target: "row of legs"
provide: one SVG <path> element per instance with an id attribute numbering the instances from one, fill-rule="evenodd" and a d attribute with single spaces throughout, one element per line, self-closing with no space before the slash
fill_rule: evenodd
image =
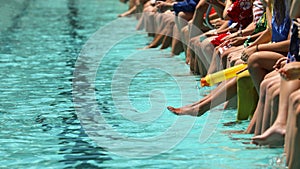
<path id="1" fill-rule="evenodd" d="M 277 72 L 273 72 L 269 73 L 277 60 L 284 56 L 274 52 L 263 51 L 255 53 L 249 59 L 248 63 L 250 73 L 256 76 L 252 76 L 255 87 L 260 94 L 259 101 L 254 115 L 246 132 L 256 134 L 252 141 L 256 144 L 274 146 L 285 144 L 285 151 L 287 154 L 287 162 L 291 168 L 300 168 L 300 163 L 296 161 L 300 152 L 300 139 L 298 130 L 300 107 L 299 102 L 300 98 L 300 84 L 299 80 L 289 81 L 283 80 Z M 162 49 L 172 46 L 172 53 L 177 54 L 185 50 L 186 56 L 186 61 L 190 66 L 191 71 L 197 74 L 204 76 L 209 73 L 215 72 L 224 68 L 229 64 L 231 65 L 241 63 L 240 56 L 242 49 L 241 47 L 235 47 L 221 54 L 218 47 L 217 49 L 209 42 L 215 37 L 203 38 L 200 32 L 198 36 L 192 35 L 189 31 L 189 26 L 186 21 L 192 19 L 192 14 L 181 14 L 180 17 L 184 18 L 184 22 L 174 19 L 174 15 L 170 13 L 159 14 L 149 12 L 143 21 L 147 32 L 151 35 L 155 36 L 153 42 L 147 47 L 158 47 L 160 44 Z M 217 88 L 208 95 L 199 101 L 195 103 L 178 108 L 168 107 L 169 110 L 178 115 L 187 115 L 200 116 L 210 109 L 224 102 L 224 100 L 228 100 L 236 95 L 236 79 L 234 78 L 225 83 L 221 83 Z M 183 41 L 182 45 L 180 38 Z"/>

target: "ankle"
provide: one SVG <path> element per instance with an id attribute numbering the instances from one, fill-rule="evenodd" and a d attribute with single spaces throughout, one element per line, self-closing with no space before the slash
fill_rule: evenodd
<path id="1" fill-rule="evenodd" d="M 273 125 L 279 128 L 285 129 L 286 127 L 286 122 L 274 122 L 274 124 Z"/>

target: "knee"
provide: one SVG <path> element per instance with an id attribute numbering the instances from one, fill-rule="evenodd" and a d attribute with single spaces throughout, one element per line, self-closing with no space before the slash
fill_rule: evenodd
<path id="1" fill-rule="evenodd" d="M 213 45 L 209 42 L 211 42 L 211 39 L 205 39 L 202 43 L 201 45 L 203 50 L 211 52 L 211 50 L 212 52 L 214 48 Z"/>
<path id="2" fill-rule="evenodd" d="M 154 7 L 150 6 L 146 6 L 148 7 L 144 7 L 143 11 L 145 12 L 149 12 L 149 13 L 154 10 Z"/>
<path id="3" fill-rule="evenodd" d="M 275 88 L 273 88 L 271 96 L 273 98 L 271 99 L 277 102 L 279 101 L 279 99 L 280 87 L 275 86 Z"/>
<path id="4" fill-rule="evenodd" d="M 179 21 L 183 23 L 187 24 L 187 21 L 191 20 L 193 16 L 193 13 L 191 12 L 180 12 L 178 15 Z"/>
<path id="5" fill-rule="evenodd" d="M 190 44 L 194 46 L 195 45 L 199 42 L 199 36 L 195 37 L 190 40 Z"/>
<path id="6" fill-rule="evenodd" d="M 225 51 L 221 54 L 220 54 L 220 58 L 228 60 L 228 56 L 232 53 L 230 53 L 226 51 Z M 220 53 L 221 53 L 222 52 L 217 51 Z"/>
<path id="7" fill-rule="evenodd" d="M 190 39 L 190 43 L 193 44 L 197 41 L 199 37 L 194 37 Z"/>
<path id="8" fill-rule="evenodd" d="M 253 54 L 249 56 L 247 63 L 248 63 L 248 67 L 250 70 L 259 66 L 258 61 L 258 52 L 254 53 Z"/>
<path id="9" fill-rule="evenodd" d="M 166 24 L 170 23 L 172 19 L 171 18 L 169 15 L 170 14 L 164 14 L 162 18 L 162 23 L 166 23 Z"/>
<path id="10" fill-rule="evenodd" d="M 300 104 L 300 98 L 299 93 L 300 95 L 300 90 L 299 90 L 295 92 L 294 91 L 291 95 L 290 93 L 289 99 L 289 103 L 292 104 L 293 108 L 293 109 L 297 109 L 300 105 L 299 102 Z"/>
<path id="11" fill-rule="evenodd" d="M 150 17 L 153 18 L 155 17 L 155 13 L 154 12 L 150 12 L 146 11 L 145 13 L 147 13 L 146 17 L 147 15 L 150 19 Z"/>
<path id="12" fill-rule="evenodd" d="M 178 17 L 179 20 L 181 20 L 186 18 L 186 14 L 183 12 L 179 12 Z"/>
<path id="13" fill-rule="evenodd" d="M 265 91 L 269 83 L 269 80 L 266 80 L 266 79 L 262 81 L 260 85 L 260 88 L 262 92 Z"/>
<path id="14" fill-rule="evenodd" d="M 260 95 L 262 95 L 266 90 L 268 84 L 267 80 L 263 80 L 260 84 L 260 91 L 261 91 Z"/>
<path id="15" fill-rule="evenodd" d="M 265 90 L 266 88 L 267 95 L 271 96 L 272 97 L 276 95 L 275 92 L 277 89 L 278 88 L 280 88 L 280 85 L 275 85 L 277 84 L 273 82 L 275 81 L 265 80 L 268 81 L 268 85 L 267 83 Z"/>
<path id="16" fill-rule="evenodd" d="M 207 10 L 205 9 L 209 6 L 208 5 L 207 3 L 201 3 L 203 4 L 199 3 L 196 7 L 196 9 L 195 10 L 199 12 L 203 12 Z"/>
<path id="17" fill-rule="evenodd" d="M 244 62 L 243 61 L 238 59 L 237 61 L 236 59 L 233 65 L 237 65 L 244 64 Z"/>
<path id="18" fill-rule="evenodd" d="M 228 53 L 227 60 L 231 66 L 234 65 L 235 61 L 233 58 L 234 58 L 234 56 L 231 52 L 229 55 Z"/>
<path id="19" fill-rule="evenodd" d="M 161 22 L 165 24 L 168 24 L 170 21 L 169 15 L 168 17 L 166 14 L 163 16 L 166 16 L 162 18 Z"/>
<path id="20" fill-rule="evenodd" d="M 265 87 L 266 91 L 266 95 L 269 97 L 271 97 L 273 93 L 272 86 L 271 84 L 267 84 L 266 89 Z"/>
<path id="21" fill-rule="evenodd" d="M 297 107 L 293 108 L 293 112 L 291 113 L 295 113 L 296 119 L 296 126 L 299 130 L 300 126 L 300 106 L 298 103 Z"/>
<path id="22" fill-rule="evenodd" d="M 266 79 L 267 82 L 268 80 L 267 88 L 269 89 L 275 86 L 278 86 L 279 88 L 280 84 L 281 83 L 277 83 L 279 82 L 274 79 Z"/>
<path id="23" fill-rule="evenodd" d="M 272 79 L 265 79 L 261 82 L 260 87 L 260 94 L 262 97 L 266 97 L 264 96 L 267 95 L 273 98 L 277 96 L 278 95 L 279 97 L 279 91 L 277 94 L 276 92 L 279 88 L 280 90 L 280 83 L 277 82 L 279 81 L 275 81 Z"/>
<path id="24" fill-rule="evenodd" d="M 300 117 L 300 105 L 298 105 L 295 110 L 295 112 L 297 119 L 299 119 Z M 298 120 L 297 120 L 299 124 L 300 124 L 300 120 Z"/>
<path id="25" fill-rule="evenodd" d="M 173 25 L 171 26 L 175 25 L 175 21 L 173 17 L 172 17 L 168 19 L 167 22 L 168 25 Z"/>
<path id="26" fill-rule="evenodd" d="M 186 34 L 189 32 L 188 26 L 189 25 L 185 26 L 181 29 L 181 33 L 182 31 L 185 35 Z"/>
<path id="27" fill-rule="evenodd" d="M 219 47 L 218 46 L 214 48 L 214 53 L 217 54 L 219 53 Z"/>

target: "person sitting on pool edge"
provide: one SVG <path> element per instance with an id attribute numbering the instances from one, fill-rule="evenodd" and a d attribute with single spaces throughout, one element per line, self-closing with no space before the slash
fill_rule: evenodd
<path id="1" fill-rule="evenodd" d="M 129 1 L 129 7 L 127 11 L 123 13 L 118 15 L 118 17 L 124 17 L 132 15 L 138 13 L 140 13 L 143 9 L 144 4 L 146 4 L 148 0 L 124 0 L 120 0 L 120 2 L 127 3 Z"/>
<path id="2" fill-rule="evenodd" d="M 160 29 L 156 32 L 158 32 L 153 40 L 147 47 L 148 48 L 154 48 L 162 44 L 161 49 L 164 49 L 172 45 L 171 55 L 177 55 L 184 50 L 181 42 L 180 39 L 180 34 L 179 30 L 183 26 L 187 24 L 187 21 L 191 20 L 194 14 L 195 8 L 196 6 L 199 2 L 199 0 L 187 0 L 183 1 L 177 2 L 167 1 L 165 2 L 161 1 L 157 1 L 156 4 L 156 8 L 160 11 L 167 11 L 163 13 L 162 14 L 162 18 L 157 18 L 160 20 L 157 23 L 159 24 L 158 28 Z M 176 17 L 174 17 L 173 13 L 169 11 L 172 10 L 174 11 Z M 181 18 L 178 20 L 176 19 Z"/>
<path id="3" fill-rule="evenodd" d="M 221 104 L 230 99 L 234 97 L 237 93 L 237 85 L 236 80 L 235 78 L 222 83 L 208 95 L 201 99 L 200 101 L 190 105 L 188 105 L 178 108 L 170 107 L 172 106 L 167 107 L 169 110 L 175 114 L 182 115 L 186 115 L 199 116 L 203 114 L 210 109 Z M 196 41 L 199 41 L 198 37 Z"/>
<path id="4" fill-rule="evenodd" d="M 287 63 L 283 68 L 279 68 L 278 72 L 281 74 L 281 78 L 280 89 L 278 114 L 276 119 L 273 125 L 269 129 L 265 131 L 261 135 L 253 137 L 253 143 L 260 145 L 273 145 L 278 146 L 283 144 L 284 140 L 283 138 L 287 131 L 286 126 L 290 110 L 289 106 L 290 106 L 294 99 L 290 98 L 293 92 L 300 89 L 300 82 L 298 79 L 300 76 L 299 72 L 300 68 L 299 43 L 299 39 L 298 28 L 300 25 L 300 19 L 294 21 L 294 23 L 292 31 L 292 35 L 289 54 L 288 55 L 288 61 L 293 63 Z M 293 0 L 293 4 L 291 10 L 291 17 L 295 18 L 300 17 L 300 13 L 298 11 L 299 3 L 295 3 Z"/>

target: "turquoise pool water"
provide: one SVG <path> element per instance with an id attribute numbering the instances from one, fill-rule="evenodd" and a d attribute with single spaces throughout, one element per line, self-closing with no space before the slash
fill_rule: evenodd
<path id="1" fill-rule="evenodd" d="M 197 89 L 197 77 L 191 76 L 183 60 L 183 56 L 169 57 L 170 50 L 161 51 L 157 49 L 141 50 L 150 40 L 143 32 L 137 32 L 126 37 L 126 31 L 134 32 L 136 21 L 132 18 L 124 18 L 112 23 L 116 18 L 117 14 L 127 9 L 126 5 L 121 4 L 116 0 L 52 0 L 34 1 L 11 0 L 1 7 L 0 66 L 1 81 L 0 86 L 1 95 L 0 110 L 0 168 L 199 168 L 203 169 L 222 168 L 228 169 L 245 168 L 283 168 L 283 150 L 262 148 L 249 144 L 251 135 L 235 134 L 229 131 L 238 130 L 243 130 L 247 127 L 248 121 L 225 127 L 224 123 L 235 121 L 235 110 L 223 110 L 221 105 L 199 118 L 174 116 L 164 108 L 168 105 L 180 106 L 197 100 L 209 92 L 210 88 Z M 81 92 L 74 85 L 74 72 L 78 67 L 78 60 L 83 59 L 80 51 L 90 46 L 86 44 L 97 35 L 105 37 L 99 43 L 99 48 L 94 50 L 96 54 L 102 56 L 101 60 L 95 57 L 99 62 L 96 68 L 86 67 L 81 69 L 95 71 L 94 83 L 92 87 L 97 111 L 93 109 L 84 109 L 83 114 L 78 114 L 76 95 Z M 102 116 L 105 121 L 86 121 L 87 118 L 98 117 Z M 96 131 L 91 130 L 92 124 L 97 124 Z M 112 131 L 128 138 L 114 136 Z M 110 30 L 108 35 L 103 34 L 106 30 Z M 88 107 L 90 102 L 84 102 Z M 120 26 L 114 26 L 116 22 Z"/>

